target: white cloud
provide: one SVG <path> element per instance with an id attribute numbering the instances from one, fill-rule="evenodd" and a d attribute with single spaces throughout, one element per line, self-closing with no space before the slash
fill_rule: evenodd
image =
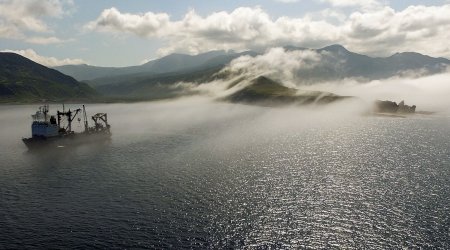
<path id="1" fill-rule="evenodd" d="M 249 56 L 242 56 L 230 62 L 228 66 L 221 71 L 229 76 L 242 78 L 244 75 L 246 79 L 252 79 L 261 75 L 270 77 L 271 79 L 279 81 L 291 87 L 296 87 L 298 79 L 295 74 L 299 69 L 311 69 L 321 64 L 322 54 L 312 50 L 299 50 L 287 51 L 282 48 L 271 48 L 263 54 L 255 57 Z"/>
<path id="2" fill-rule="evenodd" d="M 101 31 L 112 32 L 126 32 L 133 33 L 139 36 L 157 36 L 164 31 L 164 30 L 169 23 L 169 15 L 165 13 L 156 13 L 148 12 L 142 15 L 131 14 L 127 13 L 121 13 L 115 8 L 110 8 L 103 11 L 98 18 L 94 21 L 89 23 L 86 27 L 89 29 L 96 29 Z"/>
<path id="3" fill-rule="evenodd" d="M 73 64 L 85 64 L 86 62 L 81 59 L 72 59 L 68 58 L 62 59 L 58 59 L 54 57 L 48 57 L 42 56 L 36 53 L 34 50 L 30 49 L 25 49 L 27 50 L 3 50 L 0 52 L 10 52 L 18 54 L 23 56 L 33 61 L 46 66 L 51 67 Z"/>
<path id="4" fill-rule="evenodd" d="M 360 7 L 366 9 L 378 8 L 383 6 L 383 5 L 380 1 L 376 0 L 321 0 L 319 1 L 328 3 L 333 6 L 338 7 Z"/>
<path id="5" fill-rule="evenodd" d="M 85 26 L 89 29 L 96 29 L 101 31 L 112 32 L 128 32 L 133 33 L 139 36 L 157 36 L 161 33 L 164 32 L 164 28 L 169 24 L 169 15 L 165 13 L 157 13 L 157 14 L 150 12 L 141 15 L 125 13 L 121 13 L 115 8 L 111 8 L 103 11 L 97 19 L 98 20 L 93 21 Z"/>
<path id="6" fill-rule="evenodd" d="M 276 2 L 287 3 L 295 3 L 300 1 L 298 0 L 275 0 Z"/>
<path id="7" fill-rule="evenodd" d="M 325 51 L 319 53 L 313 50 L 288 50 L 278 47 L 269 49 L 265 53 L 254 57 L 250 56 L 242 56 L 233 60 L 217 74 L 217 79 L 205 84 L 199 84 L 183 83 L 185 87 L 195 92 L 199 92 L 217 97 L 221 97 L 226 96 L 247 86 L 257 77 L 264 76 L 276 81 L 288 87 L 296 88 L 303 83 L 297 74 L 298 70 L 308 70 L 321 66 L 329 53 Z"/>
<path id="8" fill-rule="evenodd" d="M 362 13 L 358 12 L 351 14 L 346 24 L 346 36 L 348 44 L 351 44 L 355 49 L 364 51 L 368 48 L 374 48 L 370 52 L 375 53 L 403 51 L 407 50 L 419 52 L 436 56 L 450 56 L 449 46 L 446 45 L 450 38 L 450 34 L 446 31 L 450 29 L 450 5 L 438 6 L 411 6 L 404 10 L 399 12 L 387 7 L 372 13 Z"/>
<path id="9" fill-rule="evenodd" d="M 26 42 L 34 44 L 46 45 L 49 44 L 56 44 L 68 42 L 73 40 L 64 40 L 56 37 L 50 36 L 52 37 L 31 37 L 26 39 Z"/>
<path id="10" fill-rule="evenodd" d="M 85 27 L 90 30 L 95 30 L 104 32 L 127 33 L 146 38 L 159 38 L 167 41 L 167 45 L 159 50 L 160 54 L 167 54 L 173 52 L 180 52 L 197 53 L 215 49 L 232 49 L 236 50 L 257 49 L 287 45 L 292 45 L 315 48 L 337 43 L 344 45 L 351 50 L 371 55 L 384 56 L 399 51 L 415 51 L 436 56 L 450 56 L 450 45 L 446 45 L 450 39 L 450 5 L 434 6 L 411 6 L 401 11 L 396 11 L 389 7 L 379 5 L 377 8 L 364 8 L 346 15 L 333 11 L 323 12 L 321 19 L 313 15 L 306 15 L 302 18 L 280 17 L 275 19 L 262 9 L 258 7 L 241 7 L 229 12 L 216 12 L 204 17 L 197 14 L 194 10 L 190 11 L 180 20 L 172 21 L 167 13 L 151 13 L 136 14 L 122 13 L 114 8 L 104 10 L 96 20 L 88 23 Z M 379 2 L 370 0 L 359 1 L 339 0 L 327 0 L 333 5 L 346 6 L 358 4 L 362 6 L 375 6 Z M 333 14 L 334 22 L 322 16 L 328 13 Z"/>
<path id="11" fill-rule="evenodd" d="M 36 40 L 39 44 L 44 44 L 44 38 L 40 38 L 39 42 L 36 38 L 28 38 L 28 33 L 37 33 L 46 34 L 53 33 L 53 31 L 44 20 L 45 17 L 56 18 L 60 18 L 65 14 L 64 7 L 72 4 L 72 1 L 56 0 L 4 0 L 0 2 L 0 38 L 20 39 L 26 41 L 30 41 L 34 44 Z M 46 44 L 50 43 L 54 43 L 62 41 L 54 37 L 48 37 Z"/>
<path id="12" fill-rule="evenodd" d="M 146 58 L 142 60 L 139 62 L 139 65 L 145 64 L 151 61 L 158 59 L 159 58 Z"/>

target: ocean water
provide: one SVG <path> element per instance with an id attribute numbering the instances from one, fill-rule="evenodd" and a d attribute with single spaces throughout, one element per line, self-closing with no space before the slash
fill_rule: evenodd
<path id="1" fill-rule="evenodd" d="M 399 249 L 403 248 L 450 249 L 450 116 L 444 112 L 429 116 L 419 115 L 405 118 L 360 116 L 351 111 L 340 113 L 340 109 L 308 110 L 293 108 L 278 109 L 208 102 L 204 100 L 187 99 L 178 101 L 129 104 L 110 104 L 88 105 L 88 113 L 108 112 L 113 134 L 111 142 L 90 144 L 73 147 L 56 147 L 30 153 L 19 139 L 30 136 L 30 116 L 37 106 L 0 106 L 0 249 L 35 248 L 99 248 L 114 249 L 147 248 L 311 248 Z"/>

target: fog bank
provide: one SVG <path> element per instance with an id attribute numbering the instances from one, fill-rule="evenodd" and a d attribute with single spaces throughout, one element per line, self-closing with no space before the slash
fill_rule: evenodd
<path id="1" fill-rule="evenodd" d="M 359 97 L 367 101 L 380 100 L 390 100 L 398 102 L 404 99 L 407 104 L 416 105 L 419 110 L 424 110 L 442 112 L 446 112 L 450 111 L 450 72 L 417 78 L 408 77 L 402 78 L 398 77 L 384 80 L 376 80 L 365 83 L 361 83 L 351 79 L 342 81 L 323 83 L 310 86 L 301 86 L 305 89 L 310 89 L 328 91 L 341 95 L 349 95 Z"/>
<path id="2" fill-rule="evenodd" d="M 198 85 L 189 83 L 184 83 L 187 87 L 210 97 L 217 98 L 229 95 L 251 84 L 252 80 L 260 76 L 265 76 L 289 88 L 296 88 L 300 90 L 323 91 L 345 96 L 352 96 L 357 97 L 369 104 L 376 100 L 388 100 L 398 102 L 403 100 L 408 104 L 417 106 L 418 110 L 425 110 L 443 112 L 450 110 L 450 69 L 443 73 L 432 75 L 425 69 L 420 69 L 413 71 L 406 71 L 400 72 L 394 77 L 376 80 L 370 80 L 362 78 L 350 78 L 322 81 L 311 82 L 312 78 L 308 80 L 308 71 L 319 69 L 338 69 L 342 66 L 332 60 L 336 56 L 326 51 L 298 50 L 287 50 L 283 48 L 272 48 L 264 54 L 256 56 L 242 56 L 232 61 L 222 70 L 218 74 L 216 80 Z"/>

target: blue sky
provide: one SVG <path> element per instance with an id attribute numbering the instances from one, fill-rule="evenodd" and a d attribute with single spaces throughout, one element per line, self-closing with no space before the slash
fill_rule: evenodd
<path id="1" fill-rule="evenodd" d="M 267 47 L 281 46 L 289 44 L 306 47 L 317 48 L 331 44 L 339 43 L 354 51 L 375 56 L 385 56 L 400 51 L 415 51 L 435 56 L 450 57 L 449 39 L 450 17 L 450 1 L 442 0 L 423 1 L 333 0 L 315 0 L 215 1 L 182 0 L 146 1 L 31 0 L 0 0 L 0 51 L 16 51 L 32 59 L 51 66 L 67 63 L 85 63 L 102 66 L 120 66 L 133 65 L 174 52 L 194 54 L 216 49 L 249 50 L 263 50 Z"/>

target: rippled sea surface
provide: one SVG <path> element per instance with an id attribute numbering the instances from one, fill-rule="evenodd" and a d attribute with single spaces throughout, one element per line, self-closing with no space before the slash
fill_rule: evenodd
<path id="1" fill-rule="evenodd" d="M 0 106 L 0 248 L 128 248 L 313 248 L 360 248 L 373 249 L 426 248 L 450 249 L 450 119 L 448 115 L 416 116 L 404 118 L 360 116 L 328 110 L 275 109 L 216 103 L 200 100 L 182 100 L 174 102 L 102 105 L 88 105 L 88 113 L 108 111 L 113 133 L 112 142 L 69 147 L 50 148 L 39 152 L 29 152 L 19 139 L 30 135 L 30 114 L 35 111 L 36 106 Z"/>

